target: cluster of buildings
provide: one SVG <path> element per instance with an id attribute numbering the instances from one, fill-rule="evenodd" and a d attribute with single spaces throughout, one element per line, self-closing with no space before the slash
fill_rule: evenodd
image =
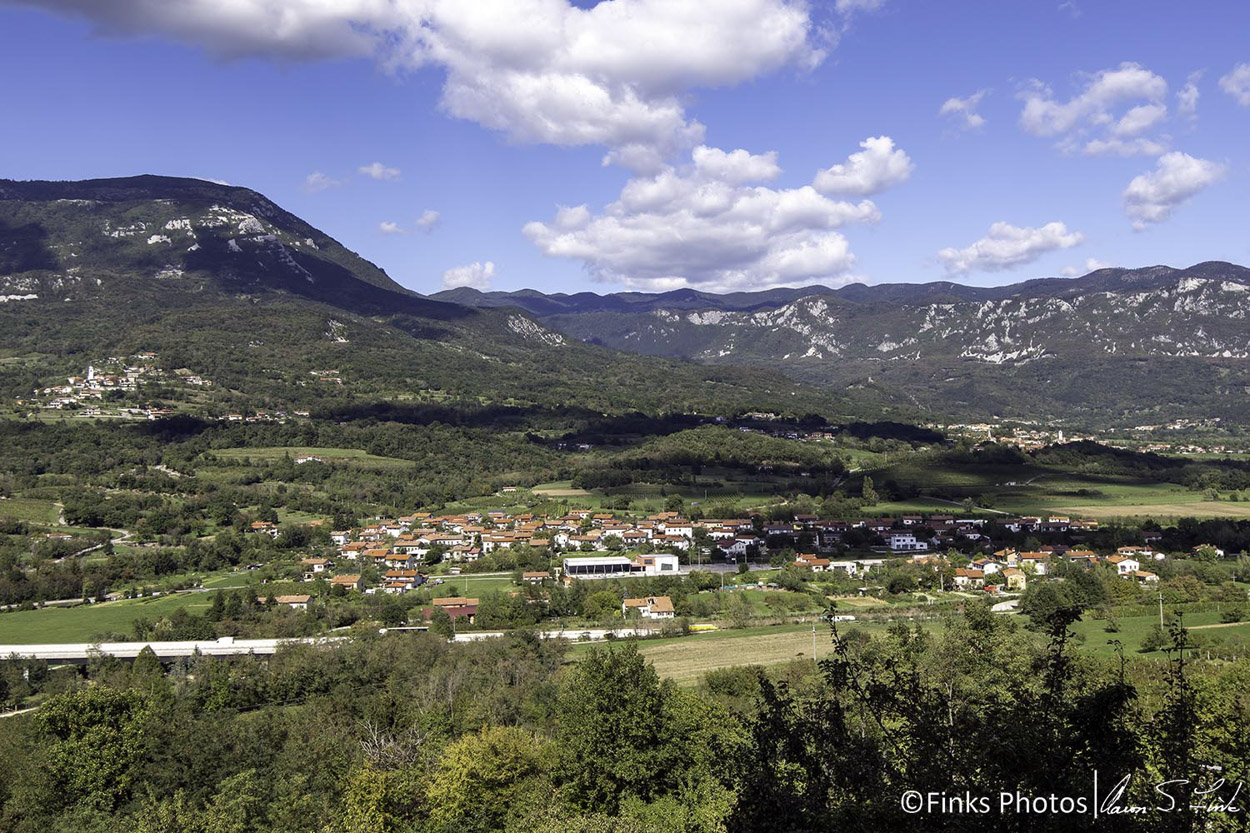
<path id="1" fill-rule="evenodd" d="M 816 572 L 842 573 L 857 580 L 885 567 L 887 560 L 901 558 L 948 573 L 946 551 L 977 540 L 986 551 L 985 519 L 941 514 L 830 521 L 806 514 L 784 522 L 762 522 L 758 519 L 688 519 L 673 511 L 628 519 L 586 509 L 575 509 L 561 515 L 483 511 L 454 514 L 415 513 L 404 517 L 376 520 L 362 527 L 330 532 L 338 555 L 302 560 L 304 580 L 328 579 L 332 585 L 363 592 L 407 593 L 428 582 L 422 568 L 433 556 L 452 565 L 452 573 L 488 554 L 524 546 L 560 557 L 557 569 L 524 573 L 523 582 L 544 583 L 554 577 L 563 581 L 673 576 L 682 574 L 681 554 L 716 546 L 730 557 L 752 558 L 790 546 L 800 553 L 793 565 Z M 1031 579 L 1052 574 L 1056 562 L 1065 561 L 1088 568 L 1105 563 L 1123 577 L 1146 585 L 1158 582 L 1158 576 L 1144 567 L 1165 557 L 1147 545 L 1123 548 L 1107 556 L 1057 543 L 1026 552 L 1009 547 L 977 558 L 954 570 L 951 589 L 982 590 L 990 593 L 1023 591 Z M 1000 525 L 1014 532 L 1061 533 L 1096 530 L 1097 522 L 1059 516 L 1006 518 Z M 854 529 L 876 543 L 873 556 L 840 559 L 821 556 L 840 543 Z M 632 604 L 639 600 L 625 600 L 625 611 L 636 609 L 648 618 L 666 618 L 664 603 Z M 476 599 L 450 605 L 449 615 L 472 617 L 476 612 Z M 361 578 L 365 564 L 377 569 L 381 582 L 366 589 Z M 277 524 L 259 521 L 252 524 L 253 533 L 278 535 Z M 350 572 L 333 576 L 336 560 Z"/>
<path id="2" fill-rule="evenodd" d="M 1120 577 L 1146 585 L 1156 584 L 1160 579 L 1156 573 L 1142 569 L 1145 564 L 1164 559 L 1164 554 L 1153 551 L 1148 546 L 1119 548 L 1115 554 L 1101 556 L 1089 550 L 1070 548 L 1060 545 L 1042 547 L 1039 551 L 1020 551 L 1010 548 L 997 551 L 992 555 L 974 560 L 965 567 L 955 568 L 953 581 L 955 589 L 984 590 L 991 593 L 1026 590 L 1029 578 L 1050 576 L 1058 562 L 1063 561 L 1088 569 L 1104 564 L 1115 570 Z"/>
<path id="3" fill-rule="evenodd" d="M 983 423 L 936 425 L 930 426 L 949 435 L 966 437 L 978 440 L 987 440 L 1006 445 L 1011 445 L 1025 451 L 1037 450 L 1050 445 L 1097 439 L 1094 435 L 1067 432 L 1037 423 L 1025 420 L 1006 424 Z"/>
<path id="4" fill-rule="evenodd" d="M 285 411 L 280 410 L 276 411 L 258 411 L 251 413 L 232 413 L 215 417 L 219 421 L 233 423 L 284 423 L 293 417 L 300 418 L 309 418 L 310 412 L 306 410 L 295 410 L 289 413 Z"/>
<path id="5" fill-rule="evenodd" d="M 590 510 L 572 510 L 564 515 L 512 514 L 500 511 L 444 515 L 421 513 L 395 519 L 380 520 L 358 529 L 332 531 L 331 536 L 342 557 L 384 567 L 412 567 L 437 549 L 443 560 L 458 564 L 470 564 L 487 554 L 520 546 L 549 551 L 598 553 L 605 552 L 646 551 L 669 554 L 688 550 L 693 544 L 696 529 L 703 529 L 713 540 L 729 544 L 741 538 L 759 542 L 759 537 L 745 531 L 753 529 L 751 519 L 691 522 L 674 512 L 659 513 L 643 519 L 622 520 L 609 513 L 597 513 Z M 661 558 L 660 564 L 676 563 L 675 555 L 671 562 Z"/>
<path id="6" fill-rule="evenodd" d="M 387 568 L 411 568 L 437 549 L 443 560 L 457 564 L 470 564 L 487 554 L 520 546 L 564 554 L 564 574 L 585 576 L 660 575 L 677 572 L 678 554 L 691 551 L 698 539 L 703 547 L 717 547 L 732 559 L 751 559 L 770 549 L 807 544 L 816 549 L 835 547 L 852 528 L 869 532 L 894 554 L 920 553 L 961 539 L 979 539 L 986 519 L 939 515 L 853 520 L 823 520 L 813 515 L 798 515 L 793 521 L 760 523 L 751 518 L 690 520 L 675 512 L 660 512 L 643 518 L 621 519 L 612 514 L 576 508 L 558 516 L 497 511 L 444 515 L 421 513 L 395 519 L 380 520 L 359 529 L 333 531 L 331 536 L 344 558 Z M 276 534 L 276 527 L 262 523 L 252 524 L 255 531 Z"/>
<path id="7" fill-rule="evenodd" d="M 81 409 L 84 416 L 99 416 L 102 412 L 99 404 L 112 391 L 129 392 L 137 390 L 141 383 L 153 381 L 176 381 L 188 386 L 204 388 L 211 387 L 212 382 L 186 368 L 177 369 L 171 373 L 158 367 L 158 355 L 149 351 L 130 356 L 106 358 L 100 365 L 89 364 L 82 376 L 68 376 L 64 385 L 55 385 L 35 390 L 33 400 L 17 399 L 17 405 L 33 405 L 46 409 Z M 118 415 L 157 419 L 170 413 L 162 409 L 125 408 L 115 410 Z"/>

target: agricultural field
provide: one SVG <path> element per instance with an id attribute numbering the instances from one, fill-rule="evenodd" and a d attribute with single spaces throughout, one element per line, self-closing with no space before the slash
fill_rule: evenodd
<path id="1" fill-rule="evenodd" d="M 1022 514 L 1061 514 L 1106 519 L 1121 517 L 1172 518 L 1186 516 L 1205 518 L 1250 518 L 1250 503 L 1205 500 L 1201 493 L 1173 483 L 1073 472 L 1033 465 L 988 465 L 930 466 L 917 459 L 876 471 L 871 475 L 878 487 L 889 482 L 901 488 L 921 490 L 922 496 L 900 501 L 880 503 L 875 509 L 880 513 L 955 511 L 964 497 L 982 500 L 995 511 Z"/>
<path id="2" fill-rule="evenodd" d="M 58 508 L 53 501 L 15 497 L 0 500 L 0 518 L 44 524 L 56 524 L 58 520 Z"/>
<path id="3" fill-rule="evenodd" d="M 373 455 L 358 449 L 343 448 L 295 447 L 251 447 L 215 450 L 212 453 L 222 462 L 248 460 L 267 463 L 279 461 L 286 457 L 295 458 L 307 456 L 318 457 L 330 463 L 343 463 L 361 468 L 379 470 L 414 467 L 414 462 L 407 460 Z"/>
<path id="4" fill-rule="evenodd" d="M 1184 517 L 1250 519 L 1250 504 L 1232 502 L 1195 500 L 1187 502 L 1158 503 L 1092 504 L 1058 507 L 1058 510 L 1072 515 L 1103 520 L 1131 517 L 1148 517 L 1163 521 Z"/>
<path id="5" fill-rule="evenodd" d="M 195 615 L 208 609 L 212 595 L 204 593 L 181 593 L 161 597 L 117 601 L 69 608 L 51 607 L 43 609 L 0 613 L 0 644 L 87 642 L 107 633 L 131 633 L 133 622 L 141 618 L 157 618 L 169 615 L 179 608 Z"/>
<path id="6" fill-rule="evenodd" d="M 798 660 L 812 660 L 813 624 L 792 624 L 706 632 L 680 637 L 642 640 L 638 642 L 639 651 L 663 678 L 668 678 L 683 686 L 694 685 L 703 674 L 715 669 L 746 665 L 776 666 Z M 830 635 L 826 625 L 817 622 L 815 629 L 816 659 L 824 658 L 831 650 Z M 842 624 L 843 629 L 855 628 L 876 634 L 885 632 L 885 623 L 854 623 Z M 588 645 L 573 646 L 571 656 L 576 657 L 591 649 Z M 937 629 L 943 626 L 937 621 L 923 623 L 927 629 Z"/>

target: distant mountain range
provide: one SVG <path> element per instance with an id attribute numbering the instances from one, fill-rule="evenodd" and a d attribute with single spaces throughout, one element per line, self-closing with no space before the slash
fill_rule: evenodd
<path id="1" fill-rule="evenodd" d="M 398 285 L 376 266 L 253 190 L 190 179 L 143 176 L 75 182 L 0 182 L 0 398 L 18 396 L 105 357 L 153 350 L 169 368 L 185 367 L 214 382 L 215 406 L 244 410 L 295 404 L 313 408 L 369 402 L 485 404 L 583 410 L 595 417 L 633 410 L 727 412 L 776 406 L 836 415 L 840 397 L 771 373 L 632 355 L 566 338 L 519 308 L 485 309 L 425 298 Z"/>
<path id="2" fill-rule="evenodd" d="M 480 292 L 461 288 L 430 297 L 478 307 L 515 306 L 527 310 L 554 329 L 583 340 L 644 354 L 776 369 L 800 380 L 844 390 L 873 390 L 885 400 L 906 401 L 923 410 L 979 418 L 988 416 L 1138 423 L 1183 416 L 1250 420 L 1250 269 L 1228 263 L 1208 262 L 1185 268 L 1102 269 L 1076 279 L 1048 278 L 999 287 L 970 287 L 952 283 L 853 285 L 834 290 L 822 286 L 720 295 L 683 290 L 658 294 L 622 293 L 607 295 Z"/>
<path id="3" fill-rule="evenodd" d="M 1014 418 L 1092 426 L 1156 423 L 1182 417 L 1250 422 L 1250 269 L 1213 261 L 1187 268 L 1103 269 L 1075 279 L 1050 278 L 990 289 L 947 282 L 791 289 L 719 295 L 686 290 L 665 293 L 557 294 L 452 290 L 425 297 L 402 288 L 377 267 L 253 190 L 190 179 L 143 176 L 78 182 L 0 182 L 0 359 L 0 395 L 12 396 L 92 358 L 150 349 L 221 383 L 240 408 L 258 402 L 375 400 L 505 402 L 606 412 L 760 409 L 904 420 Z M 308 381 L 329 368 L 345 382 L 329 391 Z"/>

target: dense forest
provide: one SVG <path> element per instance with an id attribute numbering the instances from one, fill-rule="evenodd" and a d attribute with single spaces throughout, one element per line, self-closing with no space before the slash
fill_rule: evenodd
<path id="1" fill-rule="evenodd" d="M 937 633 L 895 625 L 884 635 L 832 630 L 832 653 L 815 667 L 808 658 L 768 671 L 753 666 L 710 672 L 693 688 L 678 688 L 659 678 L 631 644 L 585 649 L 536 639 L 523 631 L 476 644 L 450 644 L 432 635 L 360 635 L 334 645 L 289 647 L 270 660 L 198 658 L 164 668 L 148 653 L 129 666 L 99 656 L 84 673 L 6 662 L 2 685 L 42 690 L 47 698 L 36 712 L 7 720 L 0 742 L 0 826 L 12 831 L 351 831 L 727 832 L 841 830 L 1104 830 L 1161 831 L 1245 829 L 1244 815 L 1197 810 L 1231 798 L 1250 761 L 1250 662 L 1194 667 L 1186 659 L 1184 627 L 1172 628 L 1167 662 L 1150 673 L 1075 653 L 1070 641 L 1074 609 L 1055 608 L 1033 633 L 972 604 Z M 904 810 L 904 795 L 988 796 L 989 811 Z M 1108 785 L 1128 777 L 1122 796 L 1104 800 L 1096 823 L 1089 802 L 1094 769 Z"/>

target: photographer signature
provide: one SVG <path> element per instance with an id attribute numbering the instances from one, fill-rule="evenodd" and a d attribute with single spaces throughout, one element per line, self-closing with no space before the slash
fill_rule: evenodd
<path id="1" fill-rule="evenodd" d="M 1207 786 L 1189 789 L 1193 779 L 1176 779 L 1160 782 L 1154 786 L 1157 803 L 1153 806 L 1127 804 L 1125 795 L 1131 783 L 1132 775 L 1126 775 L 1114 785 L 1098 805 L 1099 815 L 1140 814 L 1151 812 L 1171 813 L 1187 809 L 1193 812 L 1234 814 L 1244 812 L 1244 808 L 1238 802 L 1244 786 L 1243 782 L 1229 782 L 1222 778 Z M 1184 796 L 1188 791 L 1188 803 Z"/>

